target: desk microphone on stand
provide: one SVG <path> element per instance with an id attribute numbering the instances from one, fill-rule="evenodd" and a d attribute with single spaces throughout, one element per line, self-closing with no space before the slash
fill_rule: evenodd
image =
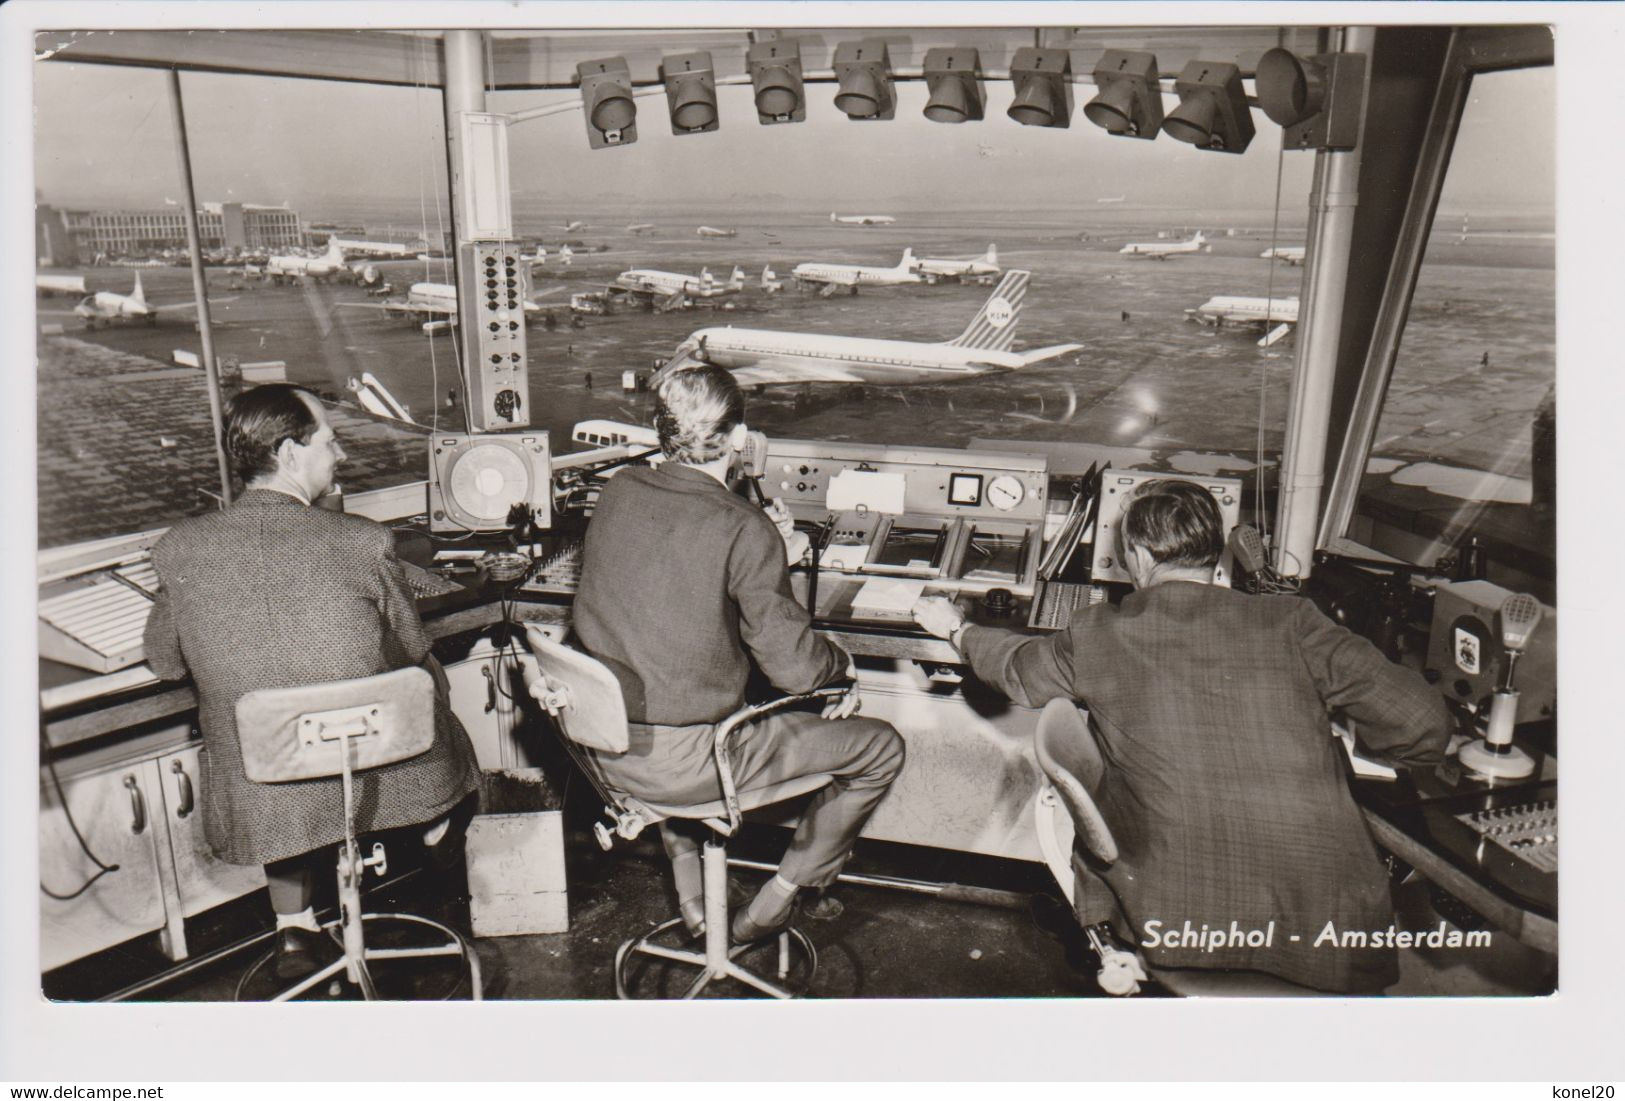
<path id="1" fill-rule="evenodd" d="M 1519 694 L 1514 686 L 1515 666 L 1542 614 L 1539 602 L 1527 594 L 1514 594 L 1506 599 L 1498 613 L 1502 644 L 1506 653 L 1502 685 L 1495 689 L 1483 738 L 1463 745 L 1458 753 L 1461 763 L 1475 773 L 1492 778 L 1518 779 L 1529 776 L 1534 770 L 1534 759 L 1513 743 Z"/>

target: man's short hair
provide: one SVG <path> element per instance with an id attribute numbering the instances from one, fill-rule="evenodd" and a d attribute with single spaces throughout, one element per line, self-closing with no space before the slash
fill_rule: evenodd
<path id="1" fill-rule="evenodd" d="M 1185 567 L 1208 567 L 1218 562 L 1224 543 L 1223 521 L 1217 504 L 1208 490 L 1191 482 L 1174 479 L 1157 479 L 1140 484 L 1125 506 L 1120 527 L 1122 550 L 1126 553 L 1130 546 L 1145 547 L 1157 563 Z"/>
<path id="2" fill-rule="evenodd" d="M 245 484 L 276 471 L 278 464 L 277 452 L 282 442 L 291 439 L 300 444 L 308 444 L 317 429 L 317 420 L 301 394 L 315 402 L 315 395 L 305 388 L 290 384 L 278 383 L 257 386 L 243 391 L 231 399 L 225 411 L 225 448 L 234 468 Z"/>
<path id="3" fill-rule="evenodd" d="M 678 370 L 658 386 L 654 422 L 661 450 L 666 457 L 683 463 L 698 464 L 712 461 L 727 453 L 729 433 L 744 420 L 744 399 L 738 383 L 727 370 L 711 364 L 699 364 Z"/>

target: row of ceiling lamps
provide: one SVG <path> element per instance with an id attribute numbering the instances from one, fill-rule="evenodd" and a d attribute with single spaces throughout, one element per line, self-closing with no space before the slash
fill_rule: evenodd
<path id="1" fill-rule="evenodd" d="M 1181 103 L 1164 117 L 1156 56 L 1150 52 L 1107 49 L 1091 73 L 1098 94 L 1083 107 L 1085 117 L 1112 134 L 1151 140 L 1161 132 L 1204 149 L 1241 154 L 1255 134 L 1239 67 L 1233 63 L 1192 60 L 1173 82 Z M 1263 54 L 1253 77 L 1259 105 L 1270 119 L 1286 128 L 1288 148 L 1353 148 L 1363 90 L 1364 57 L 1356 54 L 1320 54 L 1304 58 L 1278 47 Z M 1016 50 L 1008 72 L 1016 93 L 1006 114 L 1023 125 L 1068 128 L 1073 108 L 1071 57 L 1069 50 L 1025 47 Z M 854 120 L 881 120 L 895 117 L 894 75 L 884 40 L 866 39 L 838 44 L 833 61 L 836 107 Z M 634 91 L 627 61 L 619 57 L 582 62 L 577 66 L 590 145 L 595 148 L 629 144 L 636 140 Z M 928 50 L 922 71 L 930 94 L 923 115 L 936 122 L 958 123 L 983 119 L 986 97 L 977 49 L 968 47 L 941 47 Z M 761 124 L 800 122 L 806 118 L 804 76 L 797 42 L 772 40 L 752 44 L 746 58 Z M 664 57 L 659 70 L 675 135 L 718 130 L 716 78 L 709 51 L 697 51 Z"/>

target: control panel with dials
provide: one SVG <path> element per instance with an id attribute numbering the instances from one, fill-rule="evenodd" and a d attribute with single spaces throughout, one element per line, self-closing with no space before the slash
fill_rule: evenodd
<path id="1" fill-rule="evenodd" d="M 526 319 L 526 304 L 530 297 L 529 265 L 512 242 L 468 242 L 459 247 L 457 271 L 461 287 L 459 299 L 474 321 L 463 326 L 462 337 L 468 384 L 468 407 L 472 428 L 477 431 L 505 431 L 530 425 Z"/>
<path id="2" fill-rule="evenodd" d="M 822 441 L 771 439 L 759 472 L 764 493 L 783 498 L 798 516 L 828 509 L 831 485 L 846 472 L 900 474 L 905 481 L 902 514 L 1000 518 L 1023 522 L 1043 522 L 1048 490 L 1047 458 L 1040 456 L 954 449 L 851 444 Z"/>
<path id="3" fill-rule="evenodd" d="M 825 618 L 863 618 L 863 601 L 888 579 L 926 584 L 934 591 L 1006 601 L 1030 598 L 1041 549 L 1048 494 L 1047 458 L 1040 456 L 954 449 L 900 447 L 775 439 L 766 442 L 765 458 L 750 457 L 764 494 L 784 499 L 801 528 L 819 543 L 818 613 Z"/>

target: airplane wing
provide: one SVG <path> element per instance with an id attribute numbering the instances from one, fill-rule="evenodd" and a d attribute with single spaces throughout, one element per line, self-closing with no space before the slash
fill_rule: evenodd
<path id="1" fill-rule="evenodd" d="M 854 272 L 839 272 L 795 277 L 804 281 L 845 287 L 855 285 L 858 281 L 858 275 Z"/>
<path id="2" fill-rule="evenodd" d="M 728 369 L 740 385 L 764 385 L 830 383 L 873 383 L 880 381 L 872 374 L 861 373 L 853 368 L 835 363 L 822 364 L 808 364 L 792 369 L 759 365 Z"/>
<path id="3" fill-rule="evenodd" d="M 340 302 L 334 304 L 340 308 L 355 308 L 375 310 L 386 313 L 411 315 L 420 314 L 434 314 L 446 316 L 454 315 L 456 311 L 454 307 L 426 303 L 422 304 L 411 304 L 404 302 L 373 303 L 369 302 Z"/>
<path id="4" fill-rule="evenodd" d="M 189 301 L 150 307 L 153 312 L 158 313 L 187 309 L 196 309 L 196 301 Z M 210 305 L 217 305 L 235 301 L 237 296 L 221 298 L 209 298 Z"/>
<path id="5" fill-rule="evenodd" d="M 1084 345 L 1076 343 L 1067 343 L 1019 353 L 1023 360 L 1024 365 L 1029 365 L 1082 349 Z"/>

